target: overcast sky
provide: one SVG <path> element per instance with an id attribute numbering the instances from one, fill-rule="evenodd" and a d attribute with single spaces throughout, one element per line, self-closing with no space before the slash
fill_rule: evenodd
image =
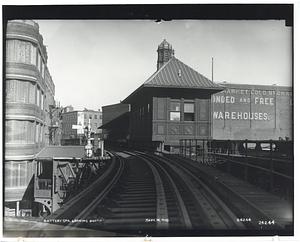
<path id="1" fill-rule="evenodd" d="M 214 61 L 214 81 L 241 84 L 253 84 L 287 86 L 292 86 L 292 27 L 285 27 L 285 21 L 273 20 L 256 21 L 222 20 L 176 20 L 158 23 L 148 20 L 38 20 L 34 20 L 40 25 L 40 33 L 43 37 L 48 53 L 48 67 L 54 83 L 56 92 L 55 98 L 60 102 L 61 106 L 72 105 L 77 111 L 85 108 L 97 110 L 104 106 L 118 103 L 129 95 L 143 83 L 151 75 L 156 71 L 157 53 L 157 47 L 165 39 L 172 45 L 175 52 L 175 57 L 208 78 L 212 79 L 212 57 Z"/>

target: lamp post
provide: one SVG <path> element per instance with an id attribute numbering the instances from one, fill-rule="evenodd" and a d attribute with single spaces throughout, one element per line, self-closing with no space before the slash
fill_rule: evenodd
<path id="1" fill-rule="evenodd" d="M 85 147 L 86 157 L 91 158 L 93 154 L 93 145 L 91 143 L 91 132 L 90 117 L 89 119 L 87 129 L 87 145 Z"/>

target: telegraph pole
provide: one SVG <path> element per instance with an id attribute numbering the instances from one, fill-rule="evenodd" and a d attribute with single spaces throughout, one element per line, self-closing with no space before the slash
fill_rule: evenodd
<path id="1" fill-rule="evenodd" d="M 214 59 L 212 57 L 212 82 L 213 80 L 213 61 Z"/>
<path id="2" fill-rule="evenodd" d="M 214 101 L 212 96 L 211 105 L 211 136 L 213 140 L 213 129 L 214 121 L 213 123 L 214 119 L 213 121 L 214 115 L 213 117 L 214 111 Z M 212 60 L 212 83 L 213 81 L 213 77 L 214 79 L 213 74 L 213 57 Z"/>

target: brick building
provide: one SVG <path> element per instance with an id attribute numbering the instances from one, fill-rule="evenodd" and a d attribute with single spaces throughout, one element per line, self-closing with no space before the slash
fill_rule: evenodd
<path id="1" fill-rule="evenodd" d="M 212 96 L 213 111 L 213 139 L 238 139 L 261 140 L 272 139 L 276 140 L 281 139 L 293 139 L 293 124 L 292 120 L 293 116 L 293 92 L 292 87 L 277 86 L 275 85 L 270 86 L 241 84 L 234 84 L 222 83 L 222 86 L 226 87 L 226 89 Z"/>
<path id="2" fill-rule="evenodd" d="M 95 141 L 102 137 L 102 130 L 98 127 L 102 125 L 102 111 L 99 110 L 97 111 L 85 109 L 82 111 L 74 111 L 64 112 L 61 114 L 62 118 L 62 138 L 61 145 L 85 145 L 85 127 L 87 127 L 90 118 L 90 123 L 93 134 Z"/>

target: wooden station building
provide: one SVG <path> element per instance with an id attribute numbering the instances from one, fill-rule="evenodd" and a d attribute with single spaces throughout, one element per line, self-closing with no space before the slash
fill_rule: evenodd
<path id="1" fill-rule="evenodd" d="M 213 82 L 176 58 L 175 59 L 173 47 L 165 40 L 158 46 L 157 53 L 158 51 L 157 69 L 155 73 L 151 76 L 138 88 L 122 101 L 122 104 L 130 104 L 129 121 L 129 128 L 128 133 L 125 137 L 130 147 L 142 148 L 174 150 L 179 144 L 179 140 L 184 138 L 197 139 L 205 139 L 212 138 L 211 96 L 213 94 L 223 90 L 223 87 Z M 108 123 L 101 128 L 110 128 Z M 105 117 L 105 107 L 103 107 L 104 115 Z M 125 128 L 120 125 L 120 129 Z M 113 120 L 109 123 L 112 124 Z"/>
<path id="2" fill-rule="evenodd" d="M 138 88 L 119 104 L 103 107 L 103 115 L 112 117 L 111 113 L 115 114 L 112 118 L 108 118 L 103 124 L 102 128 L 106 130 L 106 142 L 125 143 L 132 147 L 156 148 L 163 145 L 164 149 L 173 151 L 180 139 L 215 139 L 224 140 L 233 139 L 264 140 L 268 139 L 277 140 L 293 140 L 293 88 L 288 86 L 242 84 L 216 83 L 211 81 L 174 57 L 174 49 L 165 39 L 158 47 L 157 71 L 151 76 Z M 120 107 L 125 104 L 130 105 L 125 114 L 119 111 Z"/>

